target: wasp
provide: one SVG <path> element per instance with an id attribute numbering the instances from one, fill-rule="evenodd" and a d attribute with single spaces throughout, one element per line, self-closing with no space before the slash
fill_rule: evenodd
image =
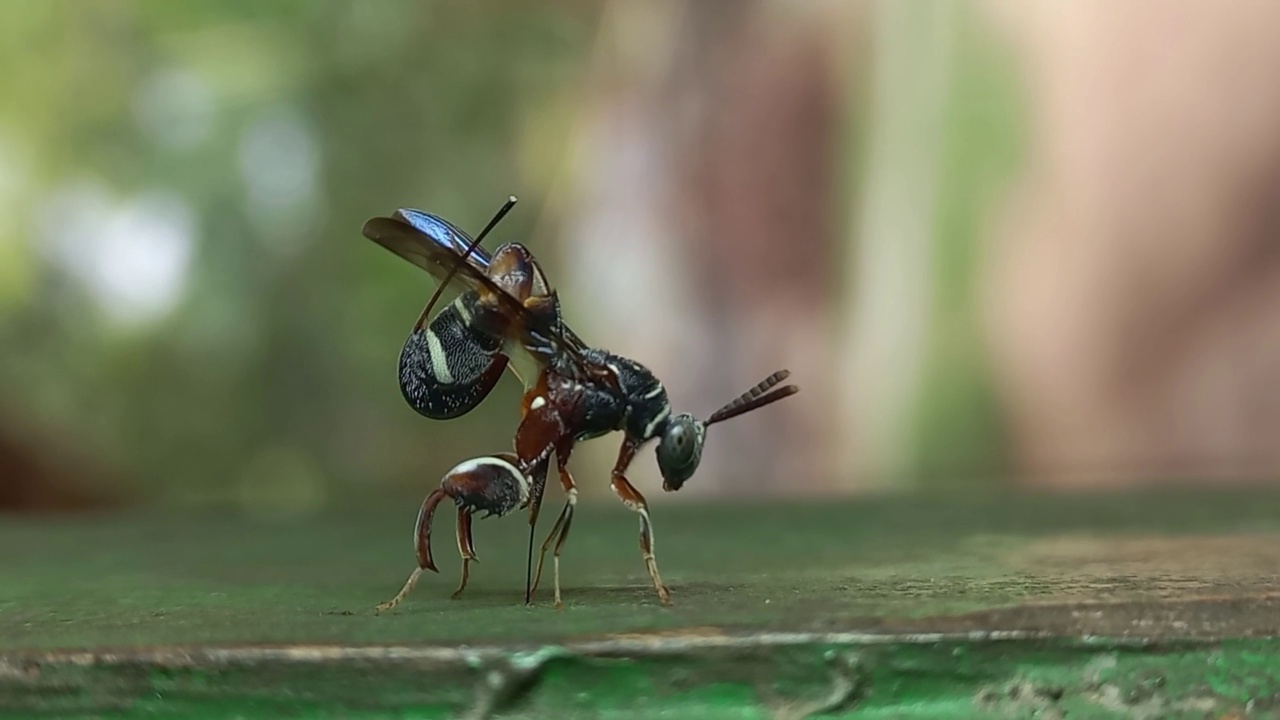
<path id="1" fill-rule="evenodd" d="M 578 491 L 568 465 L 576 443 L 621 431 L 621 444 L 609 483 L 617 497 L 639 517 L 639 550 L 661 603 L 670 605 L 670 591 L 662 581 L 655 556 L 653 527 L 647 501 L 625 475 L 640 448 L 653 441 L 665 492 L 678 491 L 698 470 L 709 427 L 797 393 L 796 385 L 777 386 L 790 372 L 781 369 L 702 420 L 689 413 L 674 414 L 664 384 L 642 363 L 584 343 L 564 322 L 559 298 L 533 254 L 519 242 L 508 242 L 489 252 L 480 243 L 517 202 L 513 195 L 475 239 L 440 216 L 408 208 L 367 220 L 362 235 L 427 272 L 437 287 L 402 345 L 397 368 L 402 397 L 418 414 L 437 421 L 460 417 L 480 405 L 508 368 L 524 387 L 513 450 L 463 461 L 446 473 L 439 488 L 428 494 L 418 514 L 413 537 L 418 564 L 395 598 L 378 606 L 379 612 L 397 606 L 411 591 L 423 570 L 438 572 L 431 550 L 431 525 L 437 505 L 448 497 L 457 506 L 457 541 L 463 564 L 455 598 L 466 588 L 470 563 L 476 560 L 471 528 L 472 515 L 498 516 L 527 509 L 530 529 L 526 569 L 525 604 L 532 602 L 548 549 L 553 545 L 555 607 L 562 608 L 559 560 L 573 520 Z M 532 561 L 535 531 L 552 456 L 567 500 L 540 550 L 535 572 Z"/>

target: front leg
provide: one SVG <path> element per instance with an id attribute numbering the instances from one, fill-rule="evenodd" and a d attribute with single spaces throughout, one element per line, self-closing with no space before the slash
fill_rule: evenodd
<path id="1" fill-rule="evenodd" d="M 624 504 L 638 514 L 640 519 L 640 546 L 645 563 L 661 602 L 665 605 L 671 605 L 669 590 L 663 583 L 660 577 L 654 553 L 654 538 L 647 503 L 644 497 L 629 481 L 623 473 L 633 458 L 638 446 L 627 438 L 623 443 L 616 463 L 611 475 L 611 488 Z"/>

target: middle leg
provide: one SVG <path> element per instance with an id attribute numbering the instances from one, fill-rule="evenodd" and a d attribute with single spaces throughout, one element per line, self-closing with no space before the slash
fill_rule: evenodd
<path id="1" fill-rule="evenodd" d="M 530 525 L 527 552 L 525 605 L 531 604 L 534 584 L 533 579 L 533 552 L 537 521 L 544 492 L 550 456 L 572 433 L 566 425 L 559 410 L 559 404 L 567 399 L 550 392 L 548 372 L 544 370 L 533 387 L 526 392 L 522 401 L 522 416 L 514 438 L 515 452 L 520 467 L 530 480 L 530 492 L 528 504 Z M 557 531 L 564 524 L 557 520 Z"/>
<path id="2" fill-rule="evenodd" d="M 531 483 L 529 505 L 529 533 L 527 549 L 525 605 L 531 604 L 533 588 L 532 571 L 533 564 L 532 562 L 533 548 L 536 531 L 536 526 L 545 489 L 547 466 L 546 462 L 542 461 L 535 465 L 530 473 Z"/>
<path id="3" fill-rule="evenodd" d="M 558 519 L 541 547 L 532 589 L 537 589 L 546 553 L 554 539 L 553 569 L 555 605 L 558 609 L 562 608 L 559 566 L 560 555 L 570 529 L 578 492 L 571 474 L 567 468 L 569 453 L 567 449 L 562 453 L 557 451 L 557 463 L 562 487 L 566 495 L 566 503 Z"/>

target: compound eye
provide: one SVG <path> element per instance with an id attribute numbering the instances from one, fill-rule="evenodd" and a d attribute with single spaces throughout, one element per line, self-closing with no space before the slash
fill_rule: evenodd
<path id="1" fill-rule="evenodd" d="M 673 470 L 680 470 L 694 462 L 697 456 L 696 431 L 691 421 L 681 418 L 669 426 L 663 436 L 658 451 L 660 465 Z"/>

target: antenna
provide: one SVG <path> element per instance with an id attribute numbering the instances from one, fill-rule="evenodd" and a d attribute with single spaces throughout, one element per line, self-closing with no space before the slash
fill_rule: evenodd
<path id="1" fill-rule="evenodd" d="M 790 370 L 783 369 L 774 373 L 758 384 L 718 410 L 709 417 L 705 424 L 709 426 L 765 406 L 796 393 L 799 388 L 793 384 L 771 391 L 778 383 L 790 376 Z"/>

